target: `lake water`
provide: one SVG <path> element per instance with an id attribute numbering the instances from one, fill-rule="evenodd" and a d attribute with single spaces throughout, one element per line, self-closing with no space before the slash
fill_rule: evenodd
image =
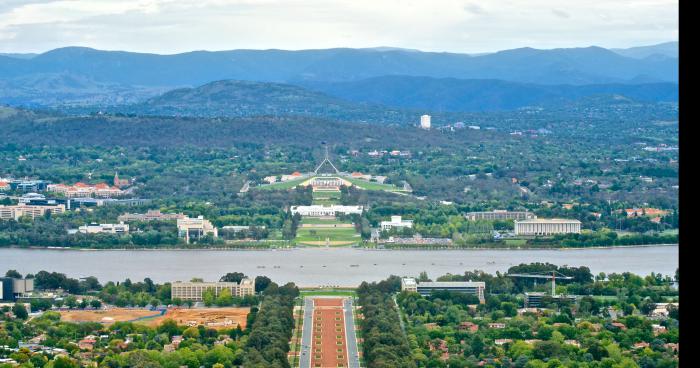
<path id="1" fill-rule="evenodd" d="M 136 281 L 149 277 L 159 283 L 178 280 L 185 281 L 197 276 L 206 280 L 217 280 L 227 272 L 242 272 L 249 276 L 266 275 L 279 284 L 291 281 L 301 286 L 355 286 L 364 281 L 379 281 L 391 275 L 416 276 L 425 270 L 432 279 L 447 273 L 460 274 L 467 270 L 481 270 L 491 273 L 507 271 L 509 267 L 522 263 L 547 262 L 559 265 L 588 266 L 594 274 L 601 272 L 630 272 L 647 276 L 651 271 L 673 276 L 678 265 L 679 246 L 654 246 L 648 247 L 554 250 L 447 250 L 441 251 L 409 250 L 373 250 L 346 248 L 305 248 L 273 251 L 225 250 L 72 250 L 0 248 L 0 273 L 13 268 L 24 274 L 43 270 L 60 272 L 72 277 L 96 276 L 101 282 L 129 279 Z"/>

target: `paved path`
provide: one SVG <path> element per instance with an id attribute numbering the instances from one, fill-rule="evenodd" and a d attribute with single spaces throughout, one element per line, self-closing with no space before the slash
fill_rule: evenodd
<path id="1" fill-rule="evenodd" d="M 360 368 L 360 364 L 358 346 L 355 332 L 355 328 L 353 310 L 352 299 L 348 298 L 344 300 L 343 305 L 345 315 L 346 335 L 348 359 L 348 368 Z"/>
<path id="2" fill-rule="evenodd" d="M 304 308 L 301 345 L 300 351 L 299 368 L 309 368 L 311 365 L 311 342 L 312 338 L 313 316 L 313 299 L 309 298 L 304 298 Z"/>

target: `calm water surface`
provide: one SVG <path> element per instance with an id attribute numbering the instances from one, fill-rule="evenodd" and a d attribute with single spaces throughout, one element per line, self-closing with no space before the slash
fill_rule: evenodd
<path id="1" fill-rule="evenodd" d="M 0 273 L 12 268 L 22 273 L 35 273 L 41 270 L 61 272 L 73 277 L 95 276 L 101 281 L 121 281 L 128 277 L 134 281 L 149 277 L 158 283 L 202 277 L 206 280 L 218 280 L 224 273 L 238 271 L 250 276 L 265 275 L 279 283 L 291 281 L 301 286 L 333 285 L 354 287 L 363 281 L 378 281 L 391 275 L 416 276 L 424 270 L 433 278 L 448 273 L 462 273 L 467 270 L 482 270 L 490 273 L 505 272 L 510 267 L 521 263 L 548 262 L 559 265 L 588 266 L 594 274 L 600 272 L 631 272 L 647 276 L 651 271 L 673 276 L 678 265 L 678 246 L 655 246 L 620 248 L 562 250 L 456 250 L 434 251 L 412 250 L 372 250 L 345 248 L 309 248 L 269 251 L 169 250 L 104 250 L 0 249 Z"/>

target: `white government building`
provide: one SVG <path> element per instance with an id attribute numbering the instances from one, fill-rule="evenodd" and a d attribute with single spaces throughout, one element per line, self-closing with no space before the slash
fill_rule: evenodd
<path id="1" fill-rule="evenodd" d="M 412 228 L 413 224 L 413 220 L 403 220 L 401 216 L 391 216 L 391 221 L 380 221 L 380 228 L 382 231 L 387 230 L 394 228 Z"/>
<path id="2" fill-rule="evenodd" d="M 579 220 L 571 219 L 530 219 L 526 220 L 516 220 L 514 223 L 516 235 L 528 235 L 532 236 L 541 235 L 549 235 L 573 233 L 577 234 L 581 232 L 581 223 Z"/>
<path id="3" fill-rule="evenodd" d="M 100 233 L 123 234 L 129 233 L 129 225 L 122 222 L 118 224 L 102 224 L 92 223 L 78 227 L 78 233 L 91 234 Z"/>
<path id="4" fill-rule="evenodd" d="M 318 205 L 312 205 L 308 206 L 292 206 L 290 210 L 293 216 L 298 213 L 302 216 L 315 217 L 333 217 L 337 214 L 362 214 L 363 210 L 363 206 L 355 206 L 333 205 L 328 206 Z"/>

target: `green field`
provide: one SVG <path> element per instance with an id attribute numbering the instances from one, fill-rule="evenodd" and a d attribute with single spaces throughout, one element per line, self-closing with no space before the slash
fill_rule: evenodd
<path id="1" fill-rule="evenodd" d="M 341 195 L 340 191 L 325 191 L 323 192 L 313 192 L 312 195 L 313 199 L 312 204 L 317 205 L 328 205 L 337 204 L 340 199 Z"/>
<path id="2" fill-rule="evenodd" d="M 308 179 L 309 178 L 300 178 L 302 179 L 297 179 L 284 182 L 280 182 L 267 185 L 262 185 L 256 188 L 266 190 L 285 190 L 293 188 L 300 184 Z"/>
<path id="3" fill-rule="evenodd" d="M 304 289 L 300 291 L 300 297 L 324 296 L 352 297 L 356 297 L 356 293 L 354 290 L 342 289 Z"/>
<path id="4" fill-rule="evenodd" d="M 330 219 L 326 218 L 318 218 L 306 217 L 301 220 L 301 224 L 313 224 L 311 225 L 320 224 L 325 224 L 323 225 L 332 224 L 342 224 L 347 223 L 342 221 L 335 218 Z"/>
<path id="5" fill-rule="evenodd" d="M 361 240 L 360 235 L 356 232 L 354 228 L 300 228 L 297 231 L 296 242 L 304 244 L 315 245 L 324 245 L 327 237 L 331 245 L 346 245 L 358 242 Z"/>
<path id="6" fill-rule="evenodd" d="M 525 239 L 505 239 L 505 244 L 509 246 L 523 246 L 527 244 L 527 240 Z"/>
<path id="7" fill-rule="evenodd" d="M 389 191 L 392 192 L 399 192 L 403 191 L 403 190 L 391 184 L 382 184 L 375 182 L 371 182 L 364 180 L 351 178 L 347 177 L 342 178 L 349 181 L 358 187 L 367 190 Z"/>

